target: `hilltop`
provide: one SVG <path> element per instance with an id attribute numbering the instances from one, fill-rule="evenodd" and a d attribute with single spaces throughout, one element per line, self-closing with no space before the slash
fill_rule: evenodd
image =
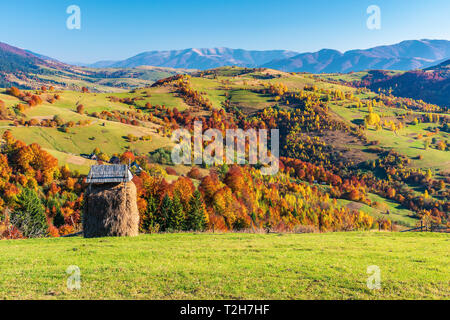
<path id="1" fill-rule="evenodd" d="M 354 73 L 350 75 L 343 75 L 334 79 L 338 79 L 345 83 L 359 87 L 367 87 L 376 92 L 382 90 L 386 92 L 390 91 L 397 96 L 423 100 L 429 103 L 437 104 L 449 108 L 450 106 L 450 60 L 447 60 L 437 65 L 420 70 L 415 70 L 403 72 L 396 71 L 376 70 L 371 70 L 366 72 Z"/>

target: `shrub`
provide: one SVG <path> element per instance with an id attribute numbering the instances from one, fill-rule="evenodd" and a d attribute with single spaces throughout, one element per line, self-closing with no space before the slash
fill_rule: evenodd
<path id="1" fill-rule="evenodd" d="M 167 174 L 170 175 L 178 175 L 177 171 L 173 168 L 172 167 L 168 167 L 165 169 Z"/>

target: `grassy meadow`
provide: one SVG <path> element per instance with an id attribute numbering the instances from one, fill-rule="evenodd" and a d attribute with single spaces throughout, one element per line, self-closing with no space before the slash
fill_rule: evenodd
<path id="1" fill-rule="evenodd" d="M 447 234 L 352 232 L 348 233 L 309 234 L 166 234 L 143 235 L 135 238 L 101 238 L 97 239 L 69 238 L 0 241 L 0 299 L 450 299 L 450 238 Z M 81 290 L 67 290 L 67 268 L 72 265 L 79 266 L 81 274 Z M 370 290 L 367 286 L 367 266 L 377 265 L 381 271 L 381 290 Z"/>

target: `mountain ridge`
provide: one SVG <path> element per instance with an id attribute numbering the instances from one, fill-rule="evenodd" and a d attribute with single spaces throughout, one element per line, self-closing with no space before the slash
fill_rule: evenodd
<path id="1" fill-rule="evenodd" d="M 221 47 L 215 48 L 191 48 L 187 49 L 158 51 L 156 50 L 143 52 L 124 60 L 116 61 L 100 61 L 86 66 L 95 68 L 99 67 L 103 68 L 107 67 L 126 68 L 148 65 L 154 66 L 204 70 L 219 67 L 233 65 L 244 67 L 265 67 L 288 72 L 300 72 L 323 73 L 360 71 L 371 69 L 402 70 L 409 70 L 426 68 L 446 59 L 450 58 L 450 40 L 435 40 L 423 39 L 421 40 L 406 40 L 396 44 L 378 46 L 366 49 L 355 49 L 342 52 L 332 49 L 324 49 L 314 52 L 299 53 L 287 50 L 256 50 L 234 49 Z"/>
<path id="2" fill-rule="evenodd" d="M 326 49 L 315 52 L 303 53 L 291 58 L 281 60 L 273 61 L 263 65 L 265 67 L 277 69 L 282 71 L 297 72 L 325 73 L 348 72 L 354 72 L 372 69 L 395 70 L 401 70 L 405 71 L 429 67 L 444 59 L 450 58 L 450 41 L 444 40 L 408 40 L 392 45 L 386 45 L 365 49 L 350 50 L 343 53 L 336 50 Z M 320 57 L 325 53 L 333 54 L 325 61 Z"/>
<path id="3" fill-rule="evenodd" d="M 217 48 L 192 48 L 177 50 L 155 51 L 146 51 L 124 60 L 115 62 L 101 61 L 87 66 L 92 67 L 98 67 L 96 66 L 121 68 L 126 67 L 135 67 L 143 65 L 162 66 L 176 68 L 184 68 L 183 66 L 190 66 L 184 69 L 207 69 L 229 65 L 235 65 L 243 67 L 257 67 L 267 61 L 282 57 L 285 58 L 294 56 L 298 53 L 287 50 L 248 50 L 219 47 Z"/>

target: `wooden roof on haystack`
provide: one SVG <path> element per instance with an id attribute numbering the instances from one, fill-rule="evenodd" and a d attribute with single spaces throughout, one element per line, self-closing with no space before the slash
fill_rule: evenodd
<path id="1" fill-rule="evenodd" d="M 127 165 L 92 165 L 89 173 L 87 177 L 87 183 L 115 183 L 128 182 L 132 180 L 133 176 L 129 169 Z"/>

